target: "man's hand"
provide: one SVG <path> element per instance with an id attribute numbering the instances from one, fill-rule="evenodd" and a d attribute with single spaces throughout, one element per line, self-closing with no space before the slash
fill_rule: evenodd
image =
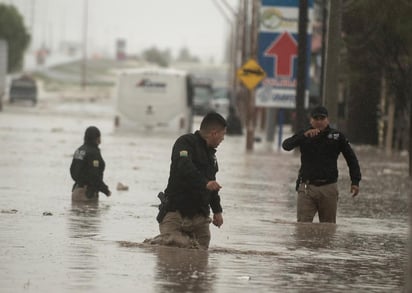
<path id="1" fill-rule="evenodd" d="M 213 219 L 212 223 L 216 226 L 220 228 L 220 227 L 223 223 L 223 218 L 222 213 L 218 213 L 213 215 Z"/>
<path id="2" fill-rule="evenodd" d="M 318 135 L 321 131 L 319 129 L 315 128 L 311 129 L 310 129 L 305 132 L 304 131 L 304 136 L 307 137 L 314 137 Z"/>
<path id="3" fill-rule="evenodd" d="M 355 185 L 351 185 L 351 190 L 350 190 L 353 198 L 354 197 L 359 193 L 359 186 Z"/>
<path id="4" fill-rule="evenodd" d="M 108 197 L 112 195 L 110 194 L 112 194 L 110 190 L 109 190 L 107 194 L 105 195 Z"/>
<path id="5" fill-rule="evenodd" d="M 206 186 L 207 189 L 211 191 L 219 191 L 221 189 L 221 185 L 216 181 L 209 181 Z"/>

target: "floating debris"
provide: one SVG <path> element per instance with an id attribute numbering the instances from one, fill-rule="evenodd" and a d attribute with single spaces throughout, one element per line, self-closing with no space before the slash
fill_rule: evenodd
<path id="1" fill-rule="evenodd" d="M 50 212 L 47 211 L 43 212 L 43 216 L 50 216 L 54 215 Z"/>
<path id="2" fill-rule="evenodd" d="M 13 214 L 17 213 L 18 210 L 14 209 L 10 209 L 12 210 L 1 210 L 1 213 L 8 214 Z"/>
<path id="3" fill-rule="evenodd" d="M 251 280 L 251 276 L 240 276 L 236 279 L 241 280 Z"/>
<path id="4" fill-rule="evenodd" d="M 55 127 L 57 128 L 53 128 L 52 127 L 51 132 L 55 133 L 59 132 L 63 132 L 64 130 L 64 129 L 60 127 Z"/>
<path id="5" fill-rule="evenodd" d="M 197 271 L 194 271 L 190 277 L 190 278 L 194 279 L 198 279 L 199 277 L 199 275 Z"/>
<path id="6" fill-rule="evenodd" d="M 125 191 L 129 190 L 129 187 L 128 186 L 123 184 L 122 184 L 120 181 L 117 185 L 116 189 L 119 191 Z"/>

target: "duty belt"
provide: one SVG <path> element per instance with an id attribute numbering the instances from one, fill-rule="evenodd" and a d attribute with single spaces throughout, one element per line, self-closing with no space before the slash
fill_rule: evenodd
<path id="1" fill-rule="evenodd" d="M 308 185 L 312 185 L 319 186 L 325 185 L 337 182 L 335 181 L 323 179 L 319 179 L 321 180 L 302 180 L 302 182 Z"/>

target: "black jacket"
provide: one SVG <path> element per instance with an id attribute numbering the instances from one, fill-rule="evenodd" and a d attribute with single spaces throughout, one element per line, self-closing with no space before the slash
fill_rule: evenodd
<path id="1" fill-rule="evenodd" d="M 199 130 L 192 134 L 187 134 L 183 135 L 177 139 L 173 147 L 171 159 L 170 173 L 167 187 L 165 191 L 167 199 L 167 211 L 180 211 L 183 216 L 191 217 L 200 213 L 207 217 L 210 213 L 210 206 L 215 214 L 222 212 L 222 208 L 220 204 L 220 197 L 217 192 L 207 190 L 206 185 L 208 181 L 216 179 L 216 174 L 218 171 L 218 166 L 215 154 L 216 150 L 207 146 L 206 142 L 200 135 Z"/>
<path id="2" fill-rule="evenodd" d="M 283 148 L 288 151 L 296 147 L 300 147 L 301 157 L 301 167 L 299 173 L 299 179 L 305 181 L 324 181 L 329 183 L 336 182 L 338 178 L 338 173 L 337 162 L 339 154 L 342 153 L 347 163 L 352 184 L 353 185 L 359 185 L 361 178 L 361 174 L 359 164 L 356 156 L 348 141 L 342 133 L 335 129 L 333 129 L 328 126 L 325 130 L 315 137 L 309 138 L 304 136 L 305 129 L 285 140 L 282 145 Z"/>
<path id="3" fill-rule="evenodd" d="M 101 155 L 100 149 L 98 148 L 97 144 L 89 143 L 85 143 L 76 150 L 74 154 L 70 169 L 71 176 L 77 186 L 82 187 L 87 186 L 88 194 L 91 193 L 102 192 L 107 195 L 109 194 L 108 186 L 104 183 L 103 179 L 103 175 L 105 167 L 105 163 Z"/>

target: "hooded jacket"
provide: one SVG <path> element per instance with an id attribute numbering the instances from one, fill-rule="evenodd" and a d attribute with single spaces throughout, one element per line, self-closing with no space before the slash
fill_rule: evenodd
<path id="1" fill-rule="evenodd" d="M 70 168 L 70 173 L 72 178 L 75 182 L 73 189 L 77 186 L 79 187 L 83 187 L 87 186 L 87 195 L 92 196 L 98 192 L 102 192 L 108 196 L 109 192 L 108 186 L 103 182 L 103 175 L 105 168 L 105 163 L 101 155 L 100 149 L 98 148 L 97 140 L 100 136 L 100 131 L 95 127 L 90 127 L 85 131 L 84 144 L 75 151 Z"/>

